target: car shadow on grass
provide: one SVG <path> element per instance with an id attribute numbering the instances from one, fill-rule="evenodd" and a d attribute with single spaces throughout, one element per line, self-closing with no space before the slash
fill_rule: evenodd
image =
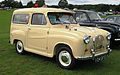
<path id="1" fill-rule="evenodd" d="M 96 70 L 101 70 L 105 65 L 104 60 L 98 63 L 96 63 L 91 60 L 78 60 L 76 65 L 76 69 L 74 70 L 78 69 L 77 70 L 81 69 L 79 70 L 87 70 L 91 71 Z"/>
<path id="2" fill-rule="evenodd" d="M 115 46 L 111 49 L 114 50 L 120 50 L 120 45 L 116 45 L 118 46 Z"/>
<path id="3" fill-rule="evenodd" d="M 42 60 L 46 61 L 50 61 L 51 63 L 55 63 L 54 59 L 55 61 L 55 57 L 53 58 L 51 58 L 40 55 L 29 52 L 28 52 L 24 55 L 30 56 L 30 57 Z"/>
<path id="4" fill-rule="evenodd" d="M 77 70 L 89 70 L 94 71 L 92 70 L 100 69 L 98 70 L 102 69 L 103 65 L 104 67 L 104 61 L 103 63 L 101 62 L 102 63 L 97 63 L 93 62 L 90 60 L 80 60 L 82 61 L 78 60 L 75 62 L 77 62 L 75 68 L 72 69 L 72 71 Z M 51 58 L 50 58 L 43 56 L 35 54 L 28 52 L 27 52 L 26 56 L 29 56 L 36 59 L 40 59 L 40 61 L 42 61 L 47 62 L 53 65 L 53 68 L 54 66 L 57 70 L 61 70 L 61 69 L 57 64 L 55 57 Z M 50 66 L 49 68 L 51 69 Z M 64 68 L 63 70 L 65 70 Z M 45 64 L 45 66 L 46 66 L 46 65 Z"/>

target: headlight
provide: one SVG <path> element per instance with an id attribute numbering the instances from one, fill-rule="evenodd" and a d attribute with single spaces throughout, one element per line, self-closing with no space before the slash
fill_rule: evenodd
<path id="1" fill-rule="evenodd" d="M 90 36 L 86 36 L 88 35 L 84 36 L 84 38 L 83 39 L 85 44 L 88 44 L 90 41 Z"/>
<path id="2" fill-rule="evenodd" d="M 120 27 L 118 30 L 120 31 Z"/>
<path id="3" fill-rule="evenodd" d="M 111 35 L 110 32 L 107 36 L 107 40 L 110 40 L 111 39 Z"/>

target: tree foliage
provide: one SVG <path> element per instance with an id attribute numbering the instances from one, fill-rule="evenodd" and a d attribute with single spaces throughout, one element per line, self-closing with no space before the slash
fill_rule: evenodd
<path id="1" fill-rule="evenodd" d="M 2 8 L 7 7 L 18 8 L 22 8 L 23 6 L 21 0 L 20 2 L 13 0 L 5 0 L 0 3 L 0 4 Z"/>
<path id="2" fill-rule="evenodd" d="M 22 8 L 23 6 L 22 2 L 21 1 L 17 3 L 17 8 Z"/>
<path id="3" fill-rule="evenodd" d="M 5 0 L 1 2 L 3 3 L 2 4 L 6 7 L 12 7 L 13 5 L 14 0 Z"/>
<path id="4" fill-rule="evenodd" d="M 27 4 L 27 7 L 30 8 L 34 6 L 34 5 L 33 1 L 29 1 Z"/>
<path id="5" fill-rule="evenodd" d="M 38 0 L 34 3 L 36 3 L 40 6 L 38 7 L 41 7 L 45 5 L 45 1 L 43 0 Z"/>
<path id="6" fill-rule="evenodd" d="M 66 0 L 60 0 L 58 4 L 59 7 L 64 8 L 68 6 L 68 1 Z"/>
<path id="7" fill-rule="evenodd" d="M 78 8 L 76 9 L 88 10 L 92 10 L 100 12 L 106 12 L 111 10 L 116 11 L 120 11 L 120 5 L 109 5 L 105 4 L 91 5 L 74 5 L 70 4 L 66 7 L 70 9 Z M 54 5 L 54 7 L 55 7 L 55 6 Z"/>
<path id="8" fill-rule="evenodd" d="M 111 10 L 116 11 L 120 11 L 120 4 L 118 5 L 109 5 L 105 4 L 91 5 L 78 5 L 68 4 L 67 0 L 60 0 L 58 4 L 58 6 L 53 5 L 55 6 L 51 6 L 49 7 L 60 8 L 58 7 L 65 8 L 74 9 L 74 8 L 86 10 L 91 10 L 103 12 L 110 11 Z M 34 5 L 35 4 L 31 1 L 27 3 L 27 6 L 23 6 L 21 1 L 19 2 L 15 0 L 5 0 L 1 2 L 0 3 L 0 8 L 8 7 L 17 8 L 29 7 L 33 7 Z M 43 7 L 41 6 L 45 5 L 45 1 L 43 0 L 38 0 L 34 3 L 36 3 L 40 6 L 38 7 Z"/>

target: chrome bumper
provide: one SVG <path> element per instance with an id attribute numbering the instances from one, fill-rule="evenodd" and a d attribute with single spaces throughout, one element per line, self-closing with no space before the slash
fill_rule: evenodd
<path id="1" fill-rule="evenodd" d="M 93 54 L 91 51 L 91 56 L 86 56 L 78 57 L 78 60 L 84 60 L 93 59 L 94 60 L 96 58 L 101 57 L 105 57 L 109 55 L 112 51 L 109 47 L 108 50 L 108 51 L 96 54 L 95 55 L 93 51 Z"/>
<path id="2" fill-rule="evenodd" d="M 115 39 L 115 41 L 120 41 L 120 39 Z"/>

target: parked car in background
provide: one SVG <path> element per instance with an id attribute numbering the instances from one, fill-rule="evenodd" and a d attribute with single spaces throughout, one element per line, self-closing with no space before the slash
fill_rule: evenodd
<path id="1" fill-rule="evenodd" d="M 113 14 L 118 15 L 120 15 L 120 11 L 113 11 Z"/>
<path id="2" fill-rule="evenodd" d="M 105 21 L 107 21 L 117 23 L 120 25 L 120 15 L 112 15 L 107 17 L 106 16 Z"/>
<path id="3" fill-rule="evenodd" d="M 116 23 L 108 21 L 103 21 L 103 20 L 96 12 L 87 10 L 74 10 L 75 13 L 74 16 L 77 22 L 82 26 L 95 27 L 109 31 L 112 35 L 111 42 L 111 48 L 113 45 L 117 45 L 115 44 L 119 45 L 120 39 L 120 25 Z"/>
<path id="4" fill-rule="evenodd" d="M 101 16 L 105 16 L 108 15 L 104 12 L 99 12 L 97 13 Z"/>
<path id="5" fill-rule="evenodd" d="M 11 44 L 15 44 L 15 47 L 18 54 L 24 54 L 26 51 L 34 53 L 48 57 L 56 57 L 56 60 L 59 66 L 66 69 L 70 69 L 74 67 L 76 62 L 76 60 L 86 60 L 90 59 L 95 61 L 98 62 L 102 61 L 106 56 L 108 54 L 111 52 L 111 49 L 109 48 L 111 35 L 110 33 L 104 30 L 96 28 L 86 27 L 79 26 L 73 17 L 73 12 L 64 10 L 63 9 L 47 8 L 25 8 L 27 9 L 22 9 L 16 10 L 14 11 L 11 23 L 10 38 L 10 42 Z"/>

